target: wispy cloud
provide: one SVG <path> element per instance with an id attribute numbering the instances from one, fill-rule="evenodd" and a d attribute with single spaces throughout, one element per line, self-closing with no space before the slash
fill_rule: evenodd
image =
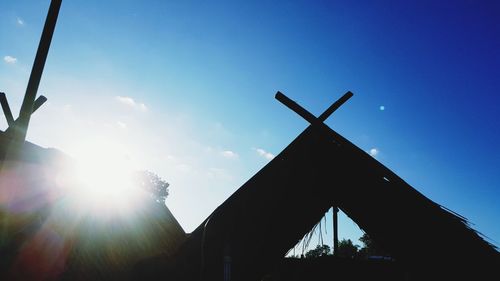
<path id="1" fill-rule="evenodd" d="M 18 17 L 17 16 L 16 23 L 20 26 L 24 26 L 25 24 L 24 20 L 22 18 Z"/>
<path id="2" fill-rule="evenodd" d="M 133 98 L 125 96 L 116 96 L 115 99 L 120 103 L 129 107 L 140 110 L 141 111 L 146 111 L 148 110 L 147 106 L 143 103 L 140 103 L 134 100 Z"/>
<path id="3" fill-rule="evenodd" d="M 17 62 L 17 58 L 13 57 L 9 55 L 5 56 L 4 55 L 4 59 L 3 57 L 5 63 L 10 64 L 15 64 Z"/>
<path id="4" fill-rule="evenodd" d="M 275 155 L 261 148 L 254 148 L 254 149 L 257 153 L 260 156 L 268 160 L 272 160 L 275 156 Z"/>
<path id="5" fill-rule="evenodd" d="M 379 152 L 378 148 L 373 148 L 369 150 L 369 154 L 373 157 L 376 157 L 379 153 Z"/>
<path id="6" fill-rule="evenodd" d="M 224 150 L 226 151 L 222 151 L 221 154 L 224 157 L 228 159 L 236 159 L 240 156 L 238 154 L 234 152 L 229 150 Z"/>
<path id="7" fill-rule="evenodd" d="M 135 106 L 136 104 L 136 103 L 133 98 L 129 97 L 121 96 L 116 96 L 116 100 L 123 104 L 130 106 Z"/>

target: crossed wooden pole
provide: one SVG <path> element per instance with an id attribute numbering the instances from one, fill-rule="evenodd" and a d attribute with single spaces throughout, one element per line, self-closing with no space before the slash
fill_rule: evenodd
<path id="1" fill-rule="evenodd" d="M 20 123 L 20 118 L 14 119 L 9 105 L 5 94 L 6 93 L 0 92 L 0 103 L 7 121 L 8 127 L 6 131 L 7 134 L 11 134 L 11 133 L 16 126 Z M 40 95 L 34 102 L 31 114 L 32 114 L 42 106 L 47 100 L 46 96 Z"/>
<path id="2" fill-rule="evenodd" d="M 14 118 L 6 97 L 5 93 L 0 93 L 0 102 L 9 127 L 6 132 L 11 138 L 13 142 L 19 143 L 23 143 L 26 137 L 27 131 L 31 116 L 41 105 L 47 101 L 47 98 L 42 95 L 37 98 L 36 96 L 43 71 L 50 46 L 53 34 L 57 20 L 62 0 L 52 0 L 49 9 L 44 26 L 39 44 L 30 76 L 27 87 L 18 118 L 14 120 Z"/>
<path id="3" fill-rule="evenodd" d="M 0 153 L 0 172 L 2 171 L 7 159 L 17 159 L 22 151 L 22 145 L 24 144 L 26 137 L 31 115 L 47 101 L 46 97 L 41 95 L 37 98 L 37 92 L 47 57 L 58 16 L 62 0 L 51 0 L 48 12 L 35 58 L 26 90 L 20 110 L 18 118 L 14 119 L 13 115 L 6 97 L 5 93 L 0 93 L 0 103 L 8 124 L 5 134 L 9 140 L 7 146 Z"/>
<path id="4" fill-rule="evenodd" d="M 296 113 L 307 121 L 313 125 L 317 124 L 322 123 L 342 105 L 349 99 L 354 95 L 349 91 L 336 101 L 328 108 L 318 117 L 315 116 L 293 100 L 289 98 L 279 91 L 275 94 L 275 98 Z"/>
<path id="5" fill-rule="evenodd" d="M 280 92 L 278 91 L 275 96 L 275 98 L 307 121 L 312 125 L 317 125 L 321 124 L 334 112 L 349 99 L 354 95 L 349 91 L 336 101 L 328 108 L 318 117 L 315 116 L 300 105 Z M 332 206 L 333 228 L 333 252 L 334 256 L 338 256 L 338 213 L 339 209 L 336 205 Z"/>

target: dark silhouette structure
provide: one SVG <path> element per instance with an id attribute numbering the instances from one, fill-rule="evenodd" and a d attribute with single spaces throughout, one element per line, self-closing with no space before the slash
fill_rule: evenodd
<path id="1" fill-rule="evenodd" d="M 0 98 L 4 112 L 8 122 L 9 126 L 8 132 L 12 137 L 14 141 L 21 142 L 25 140 L 30 119 L 33 112 L 38 108 L 47 100 L 44 96 L 36 97 L 39 85 L 43 71 L 50 46 L 62 0 L 52 0 L 49 9 L 36 55 L 21 108 L 18 119 L 14 121 L 12 114 L 8 105 L 7 100 L 3 94 Z"/>
<path id="2" fill-rule="evenodd" d="M 83 214 L 72 207 L 71 202 L 73 183 L 60 180 L 72 173 L 75 164 L 73 159 L 56 149 L 46 149 L 29 142 L 24 142 L 15 158 L 0 159 L 0 164 L 4 164 L 0 176 L 0 280 L 129 280 L 135 264 L 145 259 L 161 255 L 166 258 L 172 256 L 188 236 L 165 205 L 157 203 L 155 197 L 146 196 L 145 203 L 137 206 L 128 216 L 105 217 L 109 214 Z M 0 131 L 0 153 L 8 148 L 11 140 L 5 133 Z"/>
<path id="3" fill-rule="evenodd" d="M 319 258 L 309 259 L 286 258 L 282 260 L 271 273 L 267 274 L 262 280 L 267 281 L 286 281 L 324 280 L 360 281 L 373 280 L 396 281 L 407 280 L 404 272 L 401 266 L 396 262 L 389 262 L 378 260 L 374 261 L 370 260 L 360 260 L 332 257 L 334 256 L 324 256 Z"/>
<path id="4" fill-rule="evenodd" d="M 309 122 L 309 126 L 278 155 L 233 194 L 190 234 L 186 235 L 170 212 L 157 209 L 144 211 L 144 221 L 136 225 L 138 230 L 155 229 L 150 235 L 156 243 L 144 246 L 136 243 L 137 235 L 105 236 L 93 237 L 93 226 L 85 227 L 73 236 L 64 231 L 71 239 L 60 247 L 67 258 L 65 263 L 53 262 L 58 266 L 56 272 L 45 272 L 31 276 L 26 265 L 37 266 L 45 260 L 37 254 L 40 250 L 23 246 L 41 230 L 55 204 L 64 194 L 54 195 L 51 191 L 56 184 L 55 174 L 71 165 L 62 154 L 24 142 L 31 114 L 47 99 L 35 97 L 62 0 L 52 0 L 48 15 L 19 118 L 15 121 L 4 94 L 0 94 L 0 102 L 10 127 L 0 134 L 0 218 L 2 230 L 0 244 L 0 278 L 23 279 L 28 280 L 35 276 L 48 280 L 226 280 L 294 280 L 334 278 L 336 272 L 328 272 L 328 268 L 338 268 L 341 279 L 349 276 L 345 268 L 356 268 L 364 272 L 376 272 L 393 280 L 403 275 L 406 280 L 485 280 L 498 274 L 500 260 L 498 251 L 469 226 L 466 219 L 427 198 L 383 165 L 323 123 L 330 115 L 353 95 L 349 92 L 331 106 L 321 116 L 316 117 L 280 92 L 275 97 Z M 392 254 L 398 264 L 397 270 L 373 263 L 356 264 L 335 257 L 305 263 L 295 260 L 282 261 L 285 255 L 322 217 L 331 206 L 340 209 L 352 219 L 379 245 Z M 32 200 L 40 203 L 28 212 L 11 212 L 16 193 L 25 190 L 35 190 Z M 125 247 L 124 260 L 119 262 L 105 250 L 111 243 L 116 247 Z M 19 265 L 18 256 L 24 249 L 28 263 Z M 121 227 L 111 224 L 99 227 L 114 229 Z M 360 274 L 358 281 L 371 276 Z M 9 181 L 12 170 L 16 181 Z M 20 203 L 16 208 L 27 206 Z"/>
<path id="5" fill-rule="evenodd" d="M 297 243 L 321 218 L 332 205 L 337 206 L 359 225 L 375 242 L 394 255 L 409 280 L 447 280 L 467 278 L 482 280 L 497 273 L 500 263 L 498 251 L 470 227 L 465 219 L 424 196 L 376 160 L 321 122 L 329 115 L 324 113 L 317 118 L 278 92 L 277 97 L 312 124 L 278 155 L 214 211 L 190 236 L 182 246 L 174 259 L 157 263 L 148 274 L 151 280 L 166 278 L 173 280 L 226 280 L 228 270 L 232 280 L 259 280 L 279 264 L 287 251 Z M 348 93 L 325 112 L 331 112 L 352 94 Z"/>
<path id="6" fill-rule="evenodd" d="M 22 147 L 25 140 L 31 116 L 39 107 L 47 101 L 47 98 L 42 95 L 37 98 L 37 94 L 38 88 L 50 47 L 62 0 L 51 0 L 51 2 L 46 19 L 39 44 L 32 69 L 18 118 L 14 119 L 6 97 L 5 93 L 0 93 L 0 103 L 8 124 L 8 127 L 5 133 L 10 141 L 4 149 L 0 150 L 0 159 L 9 158 L 16 158 L 18 153 L 22 153 Z M 0 171 L 5 163 L 0 163 Z"/>

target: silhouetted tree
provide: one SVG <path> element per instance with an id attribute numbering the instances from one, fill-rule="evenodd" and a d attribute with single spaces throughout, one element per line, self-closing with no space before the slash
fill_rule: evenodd
<path id="1" fill-rule="evenodd" d="M 363 248 L 361 248 L 359 252 L 360 256 L 364 257 L 377 256 L 390 256 L 390 254 L 389 253 L 385 251 L 376 244 L 367 233 L 365 233 L 358 239 L 364 244 Z"/>
<path id="2" fill-rule="evenodd" d="M 338 248 L 338 256 L 340 257 L 353 258 L 357 256 L 358 254 L 358 245 L 354 245 L 352 241 L 349 239 L 341 239 L 343 240 L 339 241 Z"/>
<path id="3" fill-rule="evenodd" d="M 135 178 L 137 184 L 142 188 L 150 193 L 157 203 L 164 203 L 166 198 L 169 194 L 169 189 L 168 191 L 169 184 L 155 173 L 148 171 L 138 171 Z"/>
<path id="4" fill-rule="evenodd" d="M 316 258 L 322 256 L 329 255 L 330 253 L 330 247 L 327 245 L 317 245 L 316 249 L 310 250 L 305 254 L 306 259 L 307 258 Z"/>
<path id="5" fill-rule="evenodd" d="M 375 251 L 373 242 L 371 238 L 369 237 L 367 233 L 365 233 L 358 239 L 364 244 L 363 246 L 360 250 L 360 255 L 366 257 L 373 255 Z"/>

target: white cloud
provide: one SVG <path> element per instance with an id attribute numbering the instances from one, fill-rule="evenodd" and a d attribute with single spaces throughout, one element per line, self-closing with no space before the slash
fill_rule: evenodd
<path id="1" fill-rule="evenodd" d="M 272 160 L 275 156 L 275 155 L 269 152 L 268 152 L 261 148 L 257 148 L 253 149 L 258 153 L 258 155 L 268 160 Z"/>
<path id="2" fill-rule="evenodd" d="M 116 100 L 123 104 L 130 106 L 135 106 L 136 104 L 133 98 L 121 96 L 115 96 Z"/>
<path id="3" fill-rule="evenodd" d="M 24 26 L 25 23 L 23 19 L 19 17 L 17 17 L 16 22 L 19 26 Z"/>
<path id="4" fill-rule="evenodd" d="M 8 56 L 4 56 L 4 62 L 8 63 L 9 64 L 15 64 L 17 62 L 17 58 L 7 55 Z"/>
<path id="5" fill-rule="evenodd" d="M 369 154 L 373 157 L 375 157 L 379 154 L 379 150 L 377 148 L 373 148 L 369 150 Z"/>
<path id="6" fill-rule="evenodd" d="M 240 156 L 238 154 L 234 152 L 229 150 L 224 150 L 226 151 L 222 151 L 221 154 L 224 157 L 228 159 L 236 159 Z"/>
<path id="7" fill-rule="evenodd" d="M 143 103 L 139 103 L 134 100 L 133 98 L 125 96 L 116 96 L 115 99 L 120 103 L 127 106 L 137 109 L 141 111 L 146 111 L 148 110 L 147 106 Z"/>

